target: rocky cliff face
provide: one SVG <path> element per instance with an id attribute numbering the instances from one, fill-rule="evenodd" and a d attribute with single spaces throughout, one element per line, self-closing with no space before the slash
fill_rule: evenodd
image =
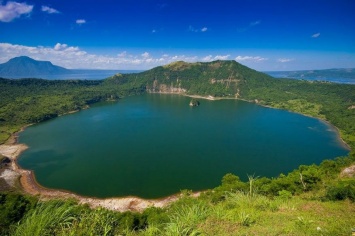
<path id="1" fill-rule="evenodd" d="M 146 91 L 150 93 L 170 93 L 179 94 L 186 93 L 187 90 L 181 87 L 181 82 L 177 79 L 175 83 L 173 82 L 169 85 L 165 83 L 161 83 L 157 80 L 159 79 L 155 79 L 151 85 L 147 85 L 146 87 Z"/>

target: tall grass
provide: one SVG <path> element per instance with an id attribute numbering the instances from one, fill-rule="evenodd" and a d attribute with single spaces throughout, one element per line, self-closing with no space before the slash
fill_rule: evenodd
<path id="1" fill-rule="evenodd" d="M 51 201 L 49 202 L 44 202 L 38 203 L 37 207 L 31 212 L 26 215 L 23 220 L 21 220 L 17 226 L 15 226 L 12 232 L 12 235 L 17 236 L 31 236 L 54 235 L 57 231 L 62 231 L 70 227 L 75 219 L 74 211 L 75 207 L 72 203 L 68 202 Z"/>
<path id="2" fill-rule="evenodd" d="M 164 231 L 164 235 L 198 235 L 201 233 L 197 228 L 198 224 L 202 223 L 206 219 L 210 212 L 209 213 L 210 208 L 206 205 L 201 202 L 201 203 L 190 205 L 183 206 L 174 209 L 169 218 L 170 222 L 165 224 Z"/>
<path id="3" fill-rule="evenodd" d="M 81 211 L 79 217 L 72 223 L 71 227 L 61 231 L 58 235 L 64 235 L 62 236 L 71 235 L 75 236 L 86 235 L 91 236 L 98 235 L 107 236 L 112 235 L 116 235 L 119 229 L 118 220 L 114 212 L 105 209 L 99 208 L 94 210 L 87 209 Z M 122 229 L 129 233 L 131 231 L 128 229 Z"/>

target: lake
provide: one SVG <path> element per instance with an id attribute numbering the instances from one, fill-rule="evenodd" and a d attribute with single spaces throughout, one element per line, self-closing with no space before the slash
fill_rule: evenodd
<path id="1" fill-rule="evenodd" d="M 320 120 L 281 110 L 262 107 L 254 104 L 236 100 L 220 100 L 216 101 L 202 100 L 200 107 L 189 107 L 190 98 L 176 95 L 146 94 L 146 95 L 127 97 L 117 102 L 97 104 L 86 110 L 61 117 L 29 127 L 20 134 L 19 142 L 27 144 L 30 148 L 21 155 L 18 162 L 22 168 L 34 170 L 37 181 L 45 187 L 68 190 L 85 196 L 106 197 L 134 195 L 145 198 L 157 198 L 176 193 L 183 189 L 202 190 L 218 186 L 225 173 L 234 173 L 246 181 L 248 175 L 273 177 L 290 171 L 302 164 L 318 164 L 325 159 L 332 159 L 338 156 L 347 155 L 348 151 L 341 142 L 333 128 Z"/>

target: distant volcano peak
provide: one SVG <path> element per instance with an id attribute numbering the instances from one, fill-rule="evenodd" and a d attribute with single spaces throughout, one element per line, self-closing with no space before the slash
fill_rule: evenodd
<path id="1" fill-rule="evenodd" d="M 11 59 L 7 62 L 0 65 L 0 77 L 13 78 L 13 77 L 17 78 L 22 77 L 26 78 L 33 77 L 38 77 L 48 75 L 52 75 L 57 74 L 57 75 L 70 73 L 70 70 L 59 66 L 54 65 L 49 61 L 39 61 L 31 58 L 27 56 L 20 56 Z"/>

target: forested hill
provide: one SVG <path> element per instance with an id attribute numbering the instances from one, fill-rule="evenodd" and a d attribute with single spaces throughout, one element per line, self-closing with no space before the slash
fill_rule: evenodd
<path id="1" fill-rule="evenodd" d="M 270 85 L 275 81 L 272 77 L 260 72 L 254 70 L 240 64 L 235 61 L 218 61 L 203 63 L 199 62 L 195 63 L 187 63 L 182 61 L 178 61 L 164 66 L 160 66 L 155 68 L 138 74 L 122 75 L 117 75 L 109 78 L 107 82 L 125 83 L 138 82 L 144 83 L 148 92 L 177 93 L 197 94 L 202 95 L 208 95 L 216 97 L 224 97 L 228 96 L 235 97 L 241 97 L 243 92 L 247 91 L 249 87 L 262 87 L 267 84 Z"/>
<path id="2" fill-rule="evenodd" d="M 55 74 L 67 74 L 71 73 L 71 71 L 62 67 L 57 66 L 48 61 L 38 61 L 26 56 L 22 56 L 20 57 L 16 57 L 11 59 L 7 62 L 0 65 L 0 77 L 10 78 L 17 77 L 15 78 L 22 77 L 29 78 L 33 77 L 40 76 Z"/>
<path id="3" fill-rule="evenodd" d="M 263 73 L 253 70 L 234 61 L 215 61 L 204 63 L 199 62 L 195 63 L 177 62 L 164 66 L 160 66 L 144 72 L 133 74 L 118 74 L 102 81 L 54 81 L 31 79 L 12 80 L 0 79 L 0 142 L 5 140 L 12 132 L 18 130 L 20 126 L 48 119 L 72 110 L 78 110 L 94 102 L 119 98 L 129 95 L 140 94 L 145 92 L 172 93 L 220 97 L 236 98 L 254 102 L 264 105 L 285 109 L 324 119 L 330 122 L 340 129 L 343 138 L 350 146 L 355 147 L 355 125 L 353 121 L 355 116 L 355 85 L 338 84 L 323 82 L 300 81 L 289 79 L 276 79 Z"/>

